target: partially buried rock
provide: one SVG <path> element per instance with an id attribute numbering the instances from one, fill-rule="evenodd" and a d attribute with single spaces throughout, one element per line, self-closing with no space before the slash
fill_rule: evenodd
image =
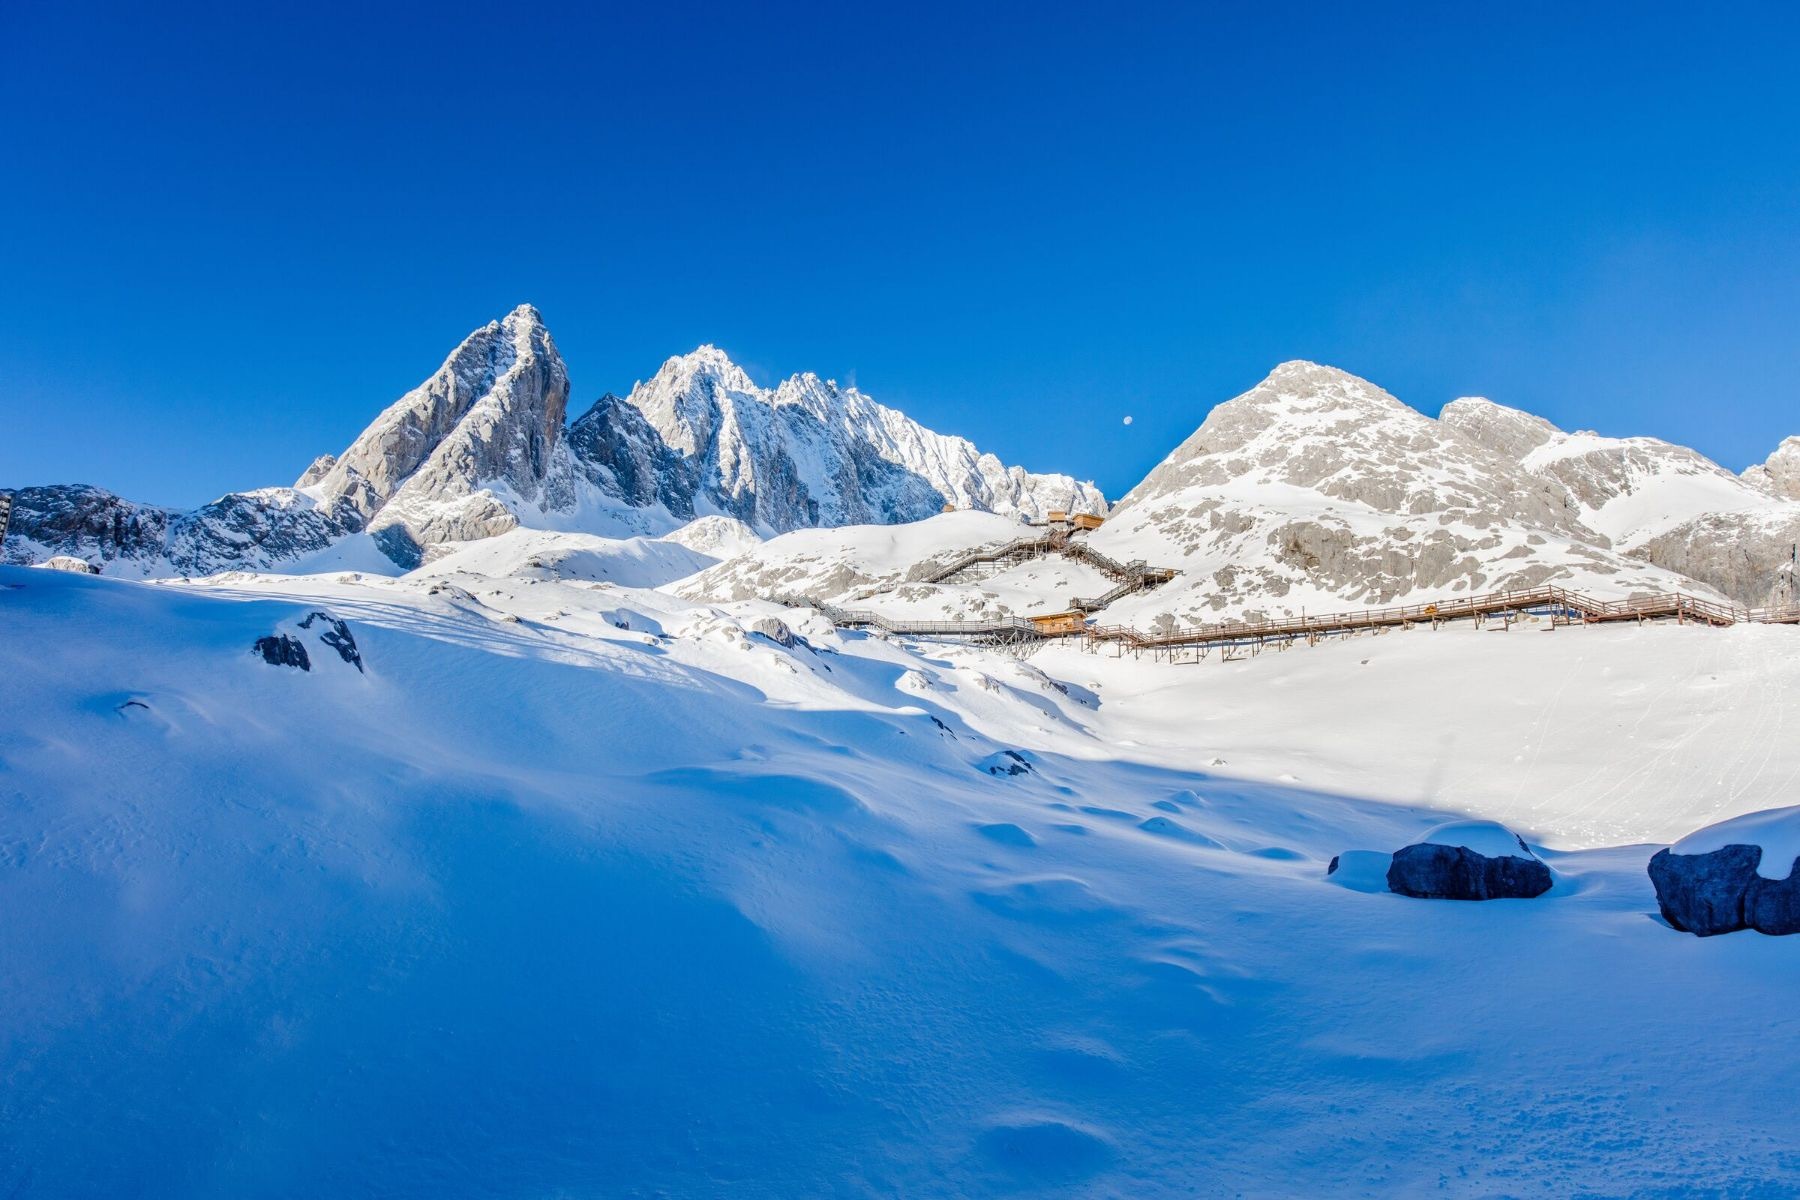
<path id="1" fill-rule="evenodd" d="M 285 635 L 270 635 L 257 639 L 253 649 L 269 665 L 296 667 L 303 671 L 310 671 L 311 665 L 304 644 L 295 638 Z"/>
<path id="2" fill-rule="evenodd" d="M 1475 900 L 1536 897 L 1551 889 L 1554 880 L 1547 866 L 1512 832 L 1493 822 L 1469 821 L 1446 824 L 1430 831 L 1420 842 L 1396 850 L 1387 871 L 1388 891 L 1416 898 Z"/>
<path id="3" fill-rule="evenodd" d="M 790 648 L 796 646 L 797 638 L 790 628 L 779 618 L 770 616 L 757 619 L 751 626 L 751 631 L 757 633 L 783 647 Z"/>
<path id="4" fill-rule="evenodd" d="M 1024 754 L 1013 750 L 1003 750 L 982 760 L 980 766 L 990 775 L 1008 777 L 1030 774 L 1035 768 Z"/>
<path id="5" fill-rule="evenodd" d="M 315 643 L 315 650 L 323 648 L 360 673 L 364 671 L 362 656 L 346 623 L 325 612 L 316 610 L 297 620 L 286 623 L 274 633 L 260 638 L 254 643 L 253 651 L 270 665 L 293 667 L 310 673 L 312 666 L 312 657 L 307 648 L 308 641 Z"/>
<path id="6" fill-rule="evenodd" d="M 363 661 L 359 650 L 345 622 L 320 611 L 313 611 L 298 624 L 302 630 L 316 630 L 317 640 L 335 651 L 341 660 L 357 669 L 360 674 L 363 670 Z"/>
<path id="7" fill-rule="evenodd" d="M 1800 806 L 1753 813 L 1704 828 L 1652 856 L 1648 869 L 1663 917 L 1677 929 L 1705 937 L 1747 929 L 1771 935 L 1800 933 L 1800 829 Z"/>
<path id="8" fill-rule="evenodd" d="M 80 557 L 65 555 L 56 555 L 40 564 L 41 568 L 80 574 L 97 575 L 101 573 L 100 568 Z"/>

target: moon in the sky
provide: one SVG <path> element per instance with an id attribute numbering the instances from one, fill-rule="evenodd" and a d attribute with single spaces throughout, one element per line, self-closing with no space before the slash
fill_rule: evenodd
<path id="1" fill-rule="evenodd" d="M 1131 425 L 1133 421 L 1132 416 L 1126 415 L 1123 419 L 1123 424 L 1127 426 Z"/>

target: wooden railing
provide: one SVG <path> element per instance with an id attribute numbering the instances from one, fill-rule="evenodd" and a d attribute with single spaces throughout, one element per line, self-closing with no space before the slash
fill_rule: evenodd
<path id="1" fill-rule="evenodd" d="M 1515 613 L 1545 613 L 1586 624 L 1671 618 L 1717 626 L 1751 622 L 1787 622 L 1782 610 L 1751 610 L 1677 592 L 1608 601 L 1560 587 L 1547 586 L 1397 606 L 1262 620 L 1241 620 L 1197 625 L 1150 633 L 1125 625 L 1089 626 L 1087 636 L 1093 641 L 1121 641 L 1135 648 L 1155 648 L 1208 643 L 1327 635 L 1366 629 L 1437 623 Z"/>
<path id="2" fill-rule="evenodd" d="M 1006 640 L 1038 639 L 1050 636 L 1025 617 L 1007 617 L 976 621 L 936 621 L 893 618 L 870 610 L 847 609 L 802 595 L 776 595 L 768 598 L 773 602 L 792 608 L 811 607 L 841 628 L 872 628 L 900 636 L 995 638 Z"/>
<path id="3" fill-rule="evenodd" d="M 1262 643 L 1275 640 L 1322 637 L 1367 630 L 1514 615 L 1545 615 L 1571 623 L 1590 624 L 1673 619 L 1719 627 L 1743 623 L 1800 624 L 1800 607 L 1748 609 L 1676 591 L 1609 601 L 1553 585 L 1413 604 L 1266 619 L 1205 623 L 1159 631 L 1144 631 L 1128 625 L 1086 623 L 1074 628 L 1047 630 L 1025 618 L 1009 617 L 980 621 L 913 621 L 891 618 L 870 610 L 850 610 L 804 596 L 770 596 L 771 601 L 793 607 L 812 607 L 843 628 L 875 628 L 900 636 L 985 638 L 1012 641 L 1078 636 L 1092 644 L 1115 642 L 1137 651 L 1215 644 Z"/>
<path id="4" fill-rule="evenodd" d="M 1071 610 L 1089 612 L 1104 607 L 1122 596 L 1169 582 L 1177 573 L 1171 568 L 1151 568 L 1141 559 L 1123 564 L 1059 528 L 1053 527 L 1049 534 L 1022 537 L 998 546 L 971 551 L 921 579 L 926 584 L 942 583 L 978 565 L 1007 561 L 1022 561 L 1027 558 L 1059 553 L 1089 564 L 1115 581 L 1115 586 L 1100 597 L 1071 599 Z"/>

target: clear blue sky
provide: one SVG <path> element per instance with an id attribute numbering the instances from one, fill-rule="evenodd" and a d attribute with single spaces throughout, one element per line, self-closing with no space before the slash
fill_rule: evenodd
<path id="1" fill-rule="evenodd" d="M 1574 427 L 1667 436 L 1741 469 L 1800 427 L 1800 6 L 1619 4 L 835 5 L 266 5 L 0 0 L 0 484 L 93 481 L 140 500 L 192 505 L 229 489 L 290 481 L 316 453 L 340 449 L 383 406 L 431 372 L 464 333 L 526 300 L 541 308 L 570 365 L 577 411 L 704 340 L 721 344 L 763 381 L 810 368 L 1025 465 L 1091 477 L 1118 495 L 1223 400 L 1289 357 L 1323 360 L 1367 376 L 1428 413 L 1459 394 L 1483 393 Z"/>

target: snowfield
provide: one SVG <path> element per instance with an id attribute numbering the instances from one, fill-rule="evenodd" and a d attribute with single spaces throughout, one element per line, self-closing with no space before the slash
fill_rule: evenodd
<path id="1" fill-rule="evenodd" d="M 680 568 L 680 542 L 546 547 L 519 530 L 401 575 L 238 576 L 164 585 L 0 567 L 0 1115 L 0 1195 L 1185 1196 L 1772 1196 L 1792 1194 L 1800 1157 L 1785 1111 L 1758 1087 L 1800 1057 L 1795 944 L 1749 933 L 1697 940 L 1660 922 L 1644 865 L 1655 847 L 1718 820 L 1795 801 L 1800 771 L 1800 629 L 1413 630 L 1225 663 L 1173 666 L 1055 645 L 1028 659 L 837 632 L 814 616 L 757 601 L 707 602 L 639 586 Z M 1543 899 L 1476 904 L 1413 900 L 1327 881 L 1334 854 L 1397 849 L 1447 821 L 1473 815 L 1519 830 L 1556 873 Z M 367 670 L 316 652 L 309 672 L 266 664 L 251 645 L 320 608 L 349 623 Z"/>

